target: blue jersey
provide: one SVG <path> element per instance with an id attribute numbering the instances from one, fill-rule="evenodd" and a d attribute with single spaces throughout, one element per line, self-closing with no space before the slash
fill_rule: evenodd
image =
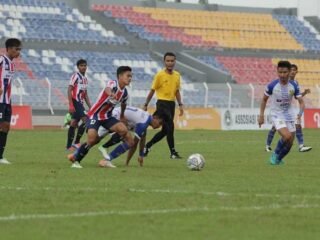
<path id="1" fill-rule="evenodd" d="M 298 83 L 294 80 L 290 80 L 285 86 L 281 84 L 279 79 L 277 79 L 268 84 L 265 90 L 265 95 L 270 97 L 271 101 L 270 110 L 272 111 L 270 112 L 271 116 L 286 121 L 295 121 L 296 117 L 292 104 L 292 99 L 293 97 L 297 98 L 302 97 L 300 91 Z"/>

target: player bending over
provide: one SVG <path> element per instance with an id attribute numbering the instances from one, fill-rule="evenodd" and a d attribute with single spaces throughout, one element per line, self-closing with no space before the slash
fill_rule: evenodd
<path id="1" fill-rule="evenodd" d="M 303 135 L 301 122 L 296 121 L 296 137 L 298 142 L 299 148 L 299 152 L 306 152 L 311 150 L 313 148 L 312 147 L 304 145 L 304 140 Z M 276 130 L 274 126 L 273 125 L 271 129 L 268 133 L 265 151 L 270 152 L 272 151 L 271 146 L 272 141 L 274 137 Z M 295 80 L 296 75 L 298 73 L 298 69 L 297 65 L 293 64 L 291 65 L 290 76 L 290 80 L 294 80 L 297 82 L 297 80 Z M 304 92 L 301 93 L 302 97 L 303 97 L 308 94 L 311 93 L 310 89 L 305 89 Z"/>
<path id="2" fill-rule="evenodd" d="M 271 100 L 271 113 L 272 122 L 281 137 L 274 152 L 272 154 L 270 158 L 270 163 L 273 165 L 278 165 L 283 163 L 283 159 L 289 152 L 292 146 L 294 140 L 295 130 L 295 123 L 296 117 L 298 121 L 300 121 L 305 107 L 303 99 L 297 82 L 293 80 L 289 80 L 289 77 L 291 66 L 290 62 L 286 61 L 280 61 L 277 66 L 277 70 L 279 78 L 273 81 L 267 85 L 261 104 L 260 109 L 260 114 L 258 122 L 260 128 L 264 121 L 264 113 L 269 96 Z M 299 101 L 300 110 L 297 117 L 292 106 L 292 98 L 294 97 Z"/>
<path id="3" fill-rule="evenodd" d="M 117 80 L 110 80 L 105 88 L 100 94 L 97 100 L 90 109 L 88 113 L 87 126 L 87 142 L 81 145 L 79 149 L 74 153 L 68 155 L 69 160 L 73 162 L 72 167 L 75 168 L 83 168 L 80 164 L 81 161 L 86 155 L 89 151 L 91 147 L 98 143 L 100 139 L 98 135 L 98 130 L 100 126 L 102 126 L 109 131 L 118 133 L 124 140 L 128 147 L 133 146 L 133 139 L 127 128 L 123 122 L 124 120 L 124 112 L 126 107 L 126 103 L 128 96 L 126 87 L 130 84 L 132 77 L 132 71 L 130 67 L 126 66 L 120 66 L 117 70 Z M 112 111 L 117 103 L 121 103 L 120 121 L 112 116 Z"/>
<path id="4" fill-rule="evenodd" d="M 141 167 L 143 164 L 144 151 L 146 136 L 147 129 L 150 125 L 154 130 L 162 126 L 163 121 L 163 117 L 159 111 L 157 111 L 152 115 L 145 111 L 141 109 L 133 107 L 126 107 L 124 114 L 129 130 L 134 131 L 134 144 L 129 150 L 127 158 L 126 165 L 128 165 L 132 157 L 136 150 L 138 144 L 140 141 L 139 148 L 139 154 L 138 161 Z M 109 141 L 103 145 L 99 147 L 99 149 L 105 159 L 99 162 L 99 165 L 103 167 L 116 167 L 109 161 L 111 161 L 128 150 L 128 147 L 126 143 L 123 143 L 116 147 L 109 155 L 106 150 L 106 148 L 116 144 L 122 140 L 120 134 L 114 133 Z M 108 132 L 104 127 L 100 127 L 98 131 L 99 138 L 102 138 L 108 134 Z M 112 114 L 115 119 L 120 119 L 120 115 L 121 111 L 120 108 L 115 108 Z"/>

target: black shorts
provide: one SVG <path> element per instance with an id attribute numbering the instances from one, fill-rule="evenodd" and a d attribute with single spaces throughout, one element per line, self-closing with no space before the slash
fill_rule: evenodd
<path id="1" fill-rule="evenodd" d="M 74 109 L 75 107 L 75 112 L 70 115 L 72 115 L 72 119 L 74 119 L 78 121 L 80 121 L 80 119 L 87 116 L 86 113 L 84 106 L 81 102 L 79 102 L 74 99 L 72 99 L 73 101 Z"/>
<path id="2" fill-rule="evenodd" d="M 11 104 L 1 103 L 0 104 L 0 122 L 9 122 L 10 124 L 11 120 L 12 112 Z"/>
<path id="3" fill-rule="evenodd" d="M 164 120 L 167 121 L 172 121 L 174 120 L 175 112 L 175 101 L 159 100 L 156 103 L 156 109 L 164 114 Z"/>
<path id="4" fill-rule="evenodd" d="M 88 130 L 91 129 L 95 129 L 97 132 L 100 126 L 101 126 L 110 131 L 110 128 L 119 122 L 120 122 L 119 120 L 113 117 L 111 117 L 105 120 L 99 120 L 95 118 L 89 119 L 87 119 L 87 121 L 86 126 Z"/>

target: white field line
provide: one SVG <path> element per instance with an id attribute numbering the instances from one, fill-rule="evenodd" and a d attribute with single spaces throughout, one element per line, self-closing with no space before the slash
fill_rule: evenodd
<path id="1" fill-rule="evenodd" d="M 202 208 L 184 208 L 162 209 L 157 209 L 135 210 L 111 210 L 107 211 L 87 212 L 63 213 L 59 213 L 27 214 L 14 214 L 6 216 L 0 216 L 0 222 L 4 222 L 22 220 L 52 219 L 71 218 L 89 217 L 114 215 L 118 216 L 143 215 L 166 214 L 179 213 L 201 213 L 206 212 L 229 211 L 235 211 L 233 212 L 242 211 L 258 211 L 278 209 L 319 209 L 320 205 L 316 204 L 312 205 L 306 204 L 286 205 L 272 204 L 274 205 L 260 206 L 255 206 L 233 207 L 224 207 L 210 208 L 206 207 Z"/>
<path id="2" fill-rule="evenodd" d="M 119 191 L 119 189 L 99 188 L 86 187 L 82 188 L 64 188 L 56 187 L 58 188 L 52 187 L 19 187 L 1 186 L 0 191 L 57 191 L 76 192 L 80 191 L 87 192 L 122 192 L 141 193 L 146 194 L 150 193 L 171 194 L 183 194 L 204 195 L 222 197 L 246 197 L 269 198 L 292 198 L 297 199 L 299 198 L 320 199 L 320 195 L 314 194 L 316 195 L 308 195 L 286 194 L 282 194 L 260 193 L 231 193 L 219 191 L 189 191 L 185 190 L 165 189 L 139 189 L 133 188 L 123 189 Z"/>

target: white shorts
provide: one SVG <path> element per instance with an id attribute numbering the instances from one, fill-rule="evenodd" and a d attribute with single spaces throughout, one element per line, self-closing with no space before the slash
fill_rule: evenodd
<path id="1" fill-rule="evenodd" d="M 295 122 L 296 121 L 286 121 L 282 119 L 278 119 L 274 118 L 273 120 L 272 118 L 272 123 L 274 127 L 275 127 L 277 131 L 278 130 L 282 128 L 286 128 L 290 131 L 288 132 L 294 132 L 296 131 Z"/>

